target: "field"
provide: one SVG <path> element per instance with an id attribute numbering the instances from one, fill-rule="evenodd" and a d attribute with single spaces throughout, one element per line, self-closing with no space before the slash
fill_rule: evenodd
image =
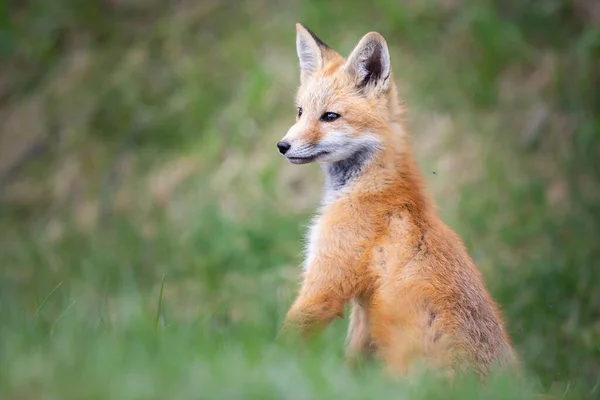
<path id="1" fill-rule="evenodd" d="M 386 1 L 197 1 L 119 0 L 86 2 L 30 0 L 1 2 L 0 17 L 0 399 L 292 398 L 531 399 L 542 392 L 563 400 L 600 397 L 600 50 L 600 9 L 594 1 L 478 1 L 460 0 Z M 515 346 L 526 367 L 521 380 L 495 373 L 485 385 L 466 375 L 453 384 L 425 375 L 398 382 L 384 379 L 376 362 L 353 372 L 342 363 L 346 320 L 339 321 L 305 350 L 278 347 L 273 340 L 297 289 L 304 231 L 319 201 L 322 179 L 318 165 L 292 166 L 278 155 L 275 145 L 295 119 L 294 95 L 298 82 L 294 23 L 301 20 L 331 46 L 346 55 L 366 31 L 381 32 L 389 42 L 395 78 L 407 107 L 407 121 L 418 162 L 445 221 L 461 234 L 506 317 Z"/>

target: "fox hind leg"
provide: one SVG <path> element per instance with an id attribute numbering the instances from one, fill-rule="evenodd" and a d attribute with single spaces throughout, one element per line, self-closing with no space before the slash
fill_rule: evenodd
<path id="1" fill-rule="evenodd" d="M 370 360 L 374 355 L 376 349 L 370 333 L 370 328 L 369 315 L 367 309 L 362 306 L 358 301 L 353 300 L 346 342 L 346 359 L 352 366 L 361 360 Z"/>

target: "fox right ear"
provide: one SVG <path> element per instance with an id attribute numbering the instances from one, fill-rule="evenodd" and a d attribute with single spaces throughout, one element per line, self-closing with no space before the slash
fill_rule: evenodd
<path id="1" fill-rule="evenodd" d="M 363 37 L 356 46 L 348 58 L 346 64 L 346 68 L 349 73 L 356 78 L 358 87 L 362 90 L 367 90 L 377 89 L 385 91 L 389 88 L 389 79 L 391 71 L 390 54 L 385 39 L 378 33 L 374 32 L 370 32 Z"/>
<path id="2" fill-rule="evenodd" d="M 315 34 L 302 24 L 298 23 L 297 22 L 296 27 L 297 32 L 296 41 L 297 52 L 300 64 L 301 76 L 301 82 L 305 82 L 314 72 L 322 68 L 324 63 L 324 56 L 323 51 L 329 48 L 325 43 L 318 38 Z"/>

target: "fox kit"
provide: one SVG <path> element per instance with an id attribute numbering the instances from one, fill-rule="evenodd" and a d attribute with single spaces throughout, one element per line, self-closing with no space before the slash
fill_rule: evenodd
<path id="1" fill-rule="evenodd" d="M 413 158 L 402 120 L 402 110 L 392 75 L 389 51 L 385 39 L 374 31 L 365 35 L 346 59 L 330 48 L 303 25 L 297 24 L 297 51 L 301 69 L 296 122 L 277 145 L 281 154 L 294 164 L 319 162 L 325 175 L 325 188 L 321 207 L 310 229 L 302 286 L 284 321 L 282 332 L 294 331 L 304 336 L 317 329 L 322 329 L 336 317 L 343 316 L 343 307 L 350 302 L 352 306 L 347 341 L 347 352 L 350 360 L 373 354 L 383 359 L 384 363 L 394 374 L 406 374 L 416 363 L 444 370 L 451 374 L 466 367 L 484 376 L 492 365 L 512 365 L 516 359 L 497 306 L 486 289 L 481 276 L 458 235 L 440 220 Z"/>

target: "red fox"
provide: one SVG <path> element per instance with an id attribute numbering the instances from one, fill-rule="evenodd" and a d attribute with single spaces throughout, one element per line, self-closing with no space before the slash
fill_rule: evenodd
<path id="1" fill-rule="evenodd" d="M 518 362 L 498 308 L 485 286 L 481 276 L 460 237 L 439 218 L 413 157 L 403 122 L 403 111 L 392 75 L 390 56 L 386 41 L 379 33 L 372 32 L 365 35 L 346 59 L 328 46 L 304 25 L 297 23 L 297 52 L 299 59 L 301 84 L 297 94 L 297 121 L 277 145 L 279 152 L 293 164 L 320 163 L 325 176 L 325 188 L 321 207 L 310 229 L 302 285 L 297 298 L 286 315 L 281 334 L 294 330 L 302 336 L 324 328 L 336 317 L 343 317 L 344 306 L 350 302 L 352 307 L 346 344 L 348 360 L 374 355 L 379 356 L 392 373 L 404 376 L 418 363 L 452 374 L 465 368 L 485 376 L 493 365 L 510 366 Z"/>

